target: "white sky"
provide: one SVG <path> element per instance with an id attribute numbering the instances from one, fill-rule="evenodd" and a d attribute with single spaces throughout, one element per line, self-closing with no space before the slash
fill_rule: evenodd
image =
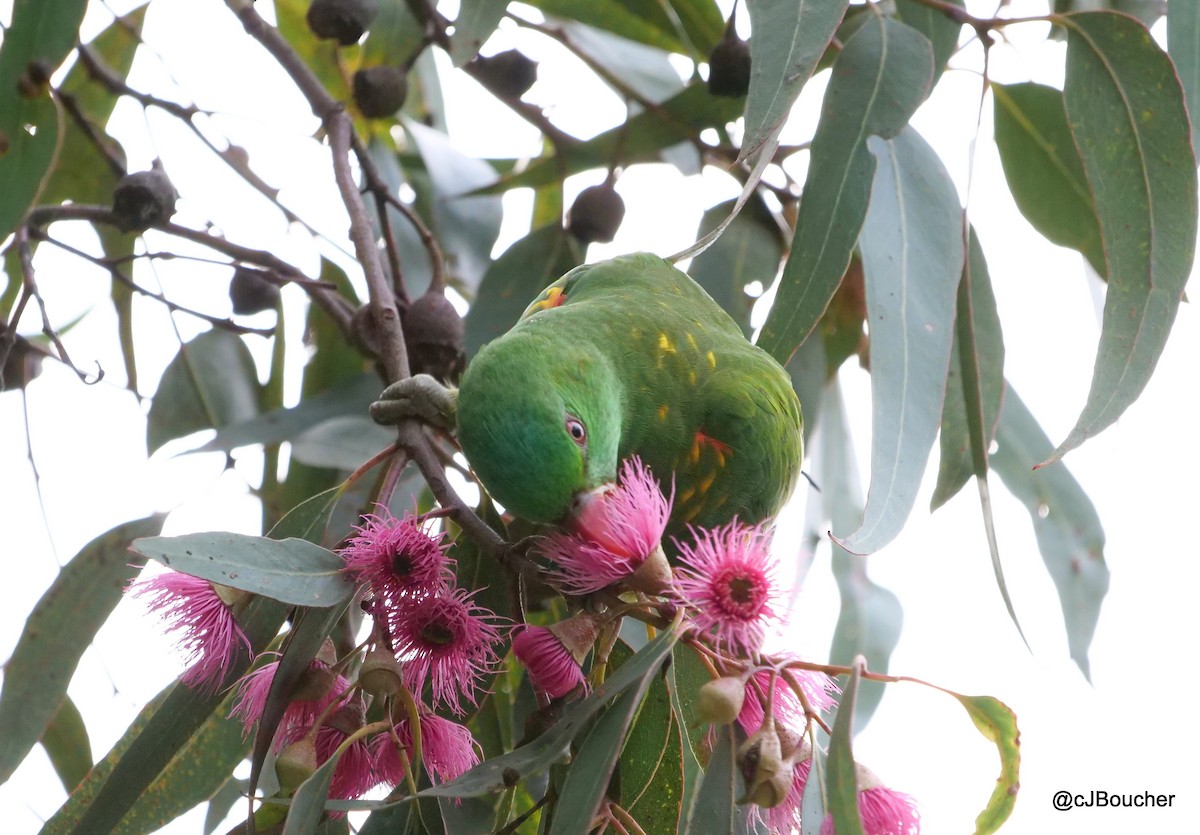
<path id="1" fill-rule="evenodd" d="M 1200 726 L 1191 694 L 1197 549 L 1182 532 L 1197 508 L 1196 377 L 1200 332 L 1194 308 L 1184 304 L 1153 381 L 1119 423 L 1065 459 L 1094 502 L 1104 523 L 1112 584 L 1091 651 L 1093 687 L 1069 661 L 1057 596 L 1038 554 L 1026 512 L 993 477 L 997 529 L 1010 591 L 1034 653 L 1024 650 L 995 589 L 973 487 L 931 517 L 926 510 L 936 471 L 936 453 L 906 532 L 871 560 L 872 578 L 900 595 L 906 624 L 890 669 L 967 693 L 997 695 L 1018 713 L 1022 736 L 1021 793 L 1006 832 L 1182 831 L 1198 812 Z M 1 519 L 9 565 L 7 605 L 0 610 L 0 658 L 8 656 L 29 611 L 66 558 L 117 523 L 157 510 L 172 510 L 166 533 L 219 528 L 258 533 L 258 508 L 245 489 L 261 466 L 257 454 L 238 453 L 238 471 L 222 473 L 222 455 L 171 456 L 190 445 L 176 445 L 144 461 L 144 408 L 123 388 L 105 277 L 44 247 L 37 266 L 52 317 L 59 324 L 92 310 L 66 341 L 81 366 L 96 358 L 110 377 L 88 389 L 52 362 L 28 391 L 30 433 L 45 502 L 44 525 L 25 451 L 20 396 L 0 396 L 0 424 L 10 441 L 0 447 L 0 470 L 9 485 Z M 345 234 L 327 163 L 311 136 L 317 124 L 262 51 L 250 46 L 222 2 L 157 4 L 144 33 L 159 55 L 140 54 L 130 83 L 223 111 L 208 123 L 210 136 L 235 140 L 290 207 L 333 237 Z M 970 210 L 987 255 L 1006 337 L 1006 373 L 1055 443 L 1065 437 L 1084 403 L 1093 365 L 1103 287 L 1087 276 L 1078 254 L 1052 246 L 1030 229 L 1010 200 L 990 135 L 990 98 L 984 109 Z M 894 685 L 856 747 L 859 758 L 887 782 L 919 798 L 927 834 L 970 832 L 999 772 L 995 753 L 951 698 L 913 685 Z M 318 255 L 336 253 L 283 224 L 269 207 L 213 163 L 192 161 L 195 141 L 163 115 L 122 104 L 113 127 L 136 170 L 160 155 L 183 197 L 176 220 L 197 228 L 212 219 L 234 239 L 266 248 L 315 273 Z M 103 756 L 143 703 L 179 672 L 176 657 L 136 606 L 122 604 L 85 656 L 69 690 L 87 720 L 95 756 Z M 639 249 L 668 254 L 689 244 L 702 210 L 734 194 L 732 180 L 717 171 L 687 180 L 665 166 L 638 166 L 619 180 L 629 212 L 615 242 L 590 249 L 590 260 Z M 510 156 L 537 152 L 535 132 L 458 74 L 445 77 L 454 143 L 467 154 Z M 980 81 L 976 72 L 950 71 L 914 120 L 964 191 Z M 601 88 L 581 88 L 569 73 L 544 74 L 526 99 L 552 105 L 551 116 L 567 130 L 588 136 L 623 119 L 621 103 Z M 0 792 L 6 832 L 35 832 L 63 800 L 62 789 L 39 748 Z M 996 80 L 1061 83 L 1062 44 L 1038 45 L 1045 26 L 1035 24 L 1010 30 L 1016 46 L 994 49 L 992 75 Z M 824 657 L 838 611 L 826 548 L 819 551 L 796 615 L 793 638 L 813 657 Z M 172 265 L 159 270 L 167 294 L 180 303 L 222 314 L 228 270 Z M 138 300 L 141 388 L 149 391 L 175 352 L 176 336 L 160 306 Z M 1053 811 L 1050 797 L 1057 790 L 1176 794 L 1170 809 Z M 864 488 L 869 482 L 869 378 L 855 367 L 842 373 Z M 484 51 L 518 44 L 538 60 L 562 54 L 556 45 L 504 31 Z M 809 134 L 824 79 L 817 80 L 796 108 L 794 141 Z M 523 210 L 507 217 L 501 245 L 523 234 Z M 293 335 L 302 318 L 300 293 L 289 293 L 288 327 Z M 165 831 L 198 834 L 203 816 L 194 812 Z M 593 172 L 568 180 L 568 198 L 603 175 Z M 978 50 L 967 50 L 951 66 L 978 68 Z M 1013 2 L 1013 13 L 1040 13 L 1045 3 Z M 181 315 L 175 321 L 185 339 L 202 329 Z M 180 87 L 161 87 L 162 60 Z M 94 15 L 84 29 L 89 36 L 105 21 Z M 9 20 L 11 4 L 0 0 L 0 20 Z M 528 195 L 513 195 L 511 205 L 528 206 Z M 796 549 L 781 536 L 781 557 Z M 802 496 L 792 518 L 803 520 Z"/>

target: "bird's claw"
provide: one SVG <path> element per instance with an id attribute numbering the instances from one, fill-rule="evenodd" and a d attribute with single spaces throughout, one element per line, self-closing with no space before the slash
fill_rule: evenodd
<path id="1" fill-rule="evenodd" d="M 434 426 L 448 430 L 454 430 L 456 412 L 455 391 L 448 388 L 428 374 L 417 374 L 391 384 L 385 388 L 378 398 L 369 408 L 369 414 L 375 422 L 384 425 L 392 425 L 406 419 L 415 418 Z"/>

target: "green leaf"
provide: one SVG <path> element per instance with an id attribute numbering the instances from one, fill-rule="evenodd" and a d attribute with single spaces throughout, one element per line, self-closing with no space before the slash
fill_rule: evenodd
<path id="1" fill-rule="evenodd" d="M 1185 96 L 1187 108 L 1191 121 L 1191 137 L 1194 154 L 1200 158 L 1200 5 L 1193 3 L 1178 3 L 1169 10 L 1166 27 L 1168 52 L 1176 68 Z"/>
<path id="2" fill-rule="evenodd" d="M 683 649 L 684 645 L 677 645 L 672 655 L 672 663 L 668 672 L 668 686 L 671 698 L 672 710 L 681 727 L 682 735 L 682 750 L 683 782 L 679 827 L 683 830 L 705 771 L 701 763 L 702 757 L 707 757 L 704 741 L 708 725 L 700 720 L 697 711 L 698 695 L 701 687 L 712 678 L 694 649 Z"/>
<path id="3" fill-rule="evenodd" d="M 843 543 L 852 552 L 871 553 L 891 541 L 901 530 L 915 502 L 940 419 L 954 330 L 956 292 L 963 269 L 962 211 L 955 188 L 939 158 L 914 129 L 908 128 L 891 141 L 871 138 L 868 142 L 879 163 L 861 242 L 871 347 L 872 417 L 872 480 L 861 527 Z"/>
<path id="4" fill-rule="evenodd" d="M 845 273 L 867 212 L 877 162 L 867 147 L 868 136 L 892 137 L 899 133 L 928 92 L 933 70 L 932 50 L 927 39 L 907 26 L 874 14 L 849 39 L 835 62 L 811 150 L 809 172 L 798 212 L 790 255 L 785 265 L 778 292 L 757 343 L 784 364 L 817 323 Z"/>
<path id="5" fill-rule="evenodd" d="M 848 0 L 801 0 L 785 3 L 747 0 L 752 32 L 749 42 L 751 57 L 751 75 L 745 110 L 745 135 L 739 155 L 742 159 L 753 158 L 787 117 L 801 89 L 808 80 L 830 41 L 847 8 Z"/>
<path id="6" fill-rule="evenodd" d="M 227 331 L 215 329 L 201 334 L 182 346 L 164 373 L 150 409 L 147 421 L 147 447 L 151 453 L 167 442 L 203 429 L 222 427 L 257 415 L 261 388 L 250 352 L 239 336 Z"/>
<path id="7" fill-rule="evenodd" d="M 348 600 L 341 605 L 322 609 L 304 607 L 295 614 L 292 629 L 289 633 L 269 688 L 254 740 L 249 792 L 255 793 L 275 735 L 301 675 L 306 671 L 335 625 L 345 613 L 348 605 Z M 328 788 L 327 782 L 321 799 L 323 805 Z"/>
<path id="8" fill-rule="evenodd" d="M 408 2 L 382 2 L 362 44 L 361 67 L 367 67 L 383 64 L 406 65 L 423 46 L 425 30 L 414 15 Z"/>
<path id="9" fill-rule="evenodd" d="M 962 372 L 962 342 L 960 338 L 964 322 L 970 322 L 973 338 L 974 364 L 979 368 L 975 399 L 981 402 L 983 424 L 986 432 L 981 449 L 987 450 L 995 434 L 1004 388 L 1003 372 L 1004 350 L 1003 337 L 986 260 L 973 227 L 970 232 L 969 267 L 959 285 L 955 336 L 951 355 L 946 393 L 941 419 L 939 472 L 936 486 L 931 500 L 931 510 L 935 510 L 955 495 L 976 471 L 972 453 L 972 436 L 964 392 L 965 377 Z"/>
<path id="10" fill-rule="evenodd" d="M 705 56 L 721 35 L 721 17 L 714 4 L 708 0 L 695 1 L 673 0 L 669 3 L 656 0 L 532 0 L 531 5 L 551 15 L 580 22 L 634 41 L 665 50 L 694 56 L 687 41 L 691 41 Z M 684 24 L 683 32 L 674 24 L 673 16 Z"/>
<path id="11" fill-rule="evenodd" d="M 64 787 L 69 794 L 86 776 L 94 764 L 88 733 L 80 712 L 70 696 L 64 696 L 53 718 L 43 732 L 40 741 Z"/>
<path id="12" fill-rule="evenodd" d="M 964 707 L 978 730 L 988 739 L 996 744 L 1001 760 L 1001 773 L 986 807 L 976 819 L 976 835 L 986 835 L 998 831 L 1011 814 L 1017 798 L 1020 762 L 1019 733 L 1015 714 L 1002 702 L 990 696 L 971 697 L 946 691 L 956 698 Z"/>
<path id="13" fill-rule="evenodd" d="M 568 146 L 553 156 L 541 157 L 519 173 L 505 176 L 480 192 L 495 193 L 518 187 L 538 187 L 588 169 L 607 168 L 617 157 L 625 166 L 635 162 L 656 160 L 661 151 L 697 136 L 705 128 L 723 126 L 739 116 L 739 101 L 731 98 L 710 96 L 704 83 L 693 83 L 654 109 L 641 112 L 621 124 L 590 139 Z"/>
<path id="14" fill-rule="evenodd" d="M 738 745 L 746 738 L 737 722 L 715 730 L 716 741 L 706 767 L 703 778 L 688 816 L 687 827 L 682 831 L 686 835 L 742 835 L 749 832 L 747 806 L 737 804 L 737 799 L 741 794 L 741 778 L 736 767 L 735 757 Z"/>
<path id="15" fill-rule="evenodd" d="M 570 21 L 563 21 L 560 25 L 574 49 L 625 84 L 637 94 L 655 103 L 663 101 L 678 93 L 685 85 L 668 58 L 668 53 L 661 49 L 643 45 L 592 27 Z"/>
<path id="16" fill-rule="evenodd" d="M 344 493 L 343 487 L 340 485 L 323 491 L 305 500 L 287 512 L 272 528 L 269 535 L 272 539 L 282 540 L 291 537 L 302 539 L 323 546 L 327 544 L 330 536 L 330 522 L 335 508 Z"/>
<path id="17" fill-rule="evenodd" d="M 377 398 L 382 387 L 378 375 L 371 373 L 361 373 L 333 384 L 321 393 L 306 397 L 294 407 L 273 410 L 219 427 L 214 437 L 194 451 L 230 451 L 239 447 L 257 444 L 272 444 L 296 439 L 315 427 L 331 419 L 353 415 L 366 415 L 369 405 Z"/>
<path id="18" fill-rule="evenodd" d="M 236 696 L 236 691 L 230 690 L 222 702 L 150 785 L 142 792 L 133 806 L 113 831 L 113 835 L 138 835 L 157 831 L 180 815 L 210 798 L 226 783 L 236 766 L 244 759 L 250 748 L 249 741 L 244 737 L 241 720 L 227 718 Z"/>
<path id="19" fill-rule="evenodd" d="M 655 675 L 678 639 L 678 632 L 672 628 L 663 631 L 591 692 L 587 698 L 571 707 L 551 728 L 529 743 L 506 754 L 486 760 L 451 782 L 423 790 L 420 796 L 469 797 L 500 790 L 505 787 L 505 772 L 516 771 L 524 780 L 544 771 L 567 751 L 572 739 L 587 725 L 588 721 L 614 699 L 632 687 L 643 688 L 648 677 Z"/>
<path id="20" fill-rule="evenodd" d="M 1090 678 L 1088 651 L 1098 621 L 1101 605 L 1109 586 L 1109 573 L 1103 555 L 1105 538 L 1098 514 L 1081 487 L 1062 463 L 1034 469 L 1050 452 L 1053 445 L 1010 385 L 1006 390 L 996 438 L 997 448 L 991 459 L 992 466 L 1012 493 L 1029 511 L 1042 558 L 1058 592 L 1066 629 L 1070 654 L 1085 676 Z"/>
<path id="21" fill-rule="evenodd" d="M 934 58 L 934 74 L 931 86 L 935 86 L 940 78 L 950 57 L 955 53 L 962 25 L 956 22 L 943 12 L 922 4 L 917 0 L 895 0 L 897 16 L 901 21 L 925 35 L 931 42 Z M 954 5 L 964 9 L 964 0 L 949 0 Z"/>
<path id="22" fill-rule="evenodd" d="M 903 624 L 903 610 L 897 597 L 890 591 L 872 581 L 867 572 L 868 558 L 847 552 L 834 541 L 832 545 L 832 567 L 840 597 L 840 610 L 830 651 L 830 663 L 850 665 L 858 655 L 866 658 L 870 670 L 887 673 L 891 656 L 898 643 Z M 862 497 L 856 474 L 858 470 L 847 428 L 847 417 L 839 383 L 835 381 L 823 397 L 817 457 L 813 465 L 821 487 L 822 520 L 828 520 L 835 537 L 853 529 L 861 517 Z M 861 683 L 854 709 L 853 726 L 860 731 L 869 722 L 884 695 L 884 684 L 867 680 Z"/>
<path id="23" fill-rule="evenodd" d="M 621 803 L 639 823 L 646 835 L 677 835 L 681 809 L 683 772 L 682 766 L 681 723 L 672 706 L 668 683 L 669 676 L 656 676 L 650 682 L 635 723 L 627 736 L 620 760 Z"/>
<path id="24" fill-rule="evenodd" d="M 352 55 L 360 51 L 358 47 L 339 48 L 335 41 L 316 39 L 307 24 L 306 14 L 312 0 L 275 0 L 274 5 L 277 26 L 279 31 L 304 62 L 314 73 L 328 92 L 339 101 L 350 101 L 351 92 L 346 76 L 338 65 L 339 53 Z M 380 10 L 386 12 L 390 6 L 403 6 L 404 4 L 383 3 Z"/>
<path id="25" fill-rule="evenodd" d="M 114 170 L 105 156 L 72 117 L 64 120 L 61 150 L 40 197 L 41 202 L 55 204 L 70 200 L 80 203 L 109 204 L 120 172 Z M 69 71 L 60 88 L 60 94 L 71 99 L 80 114 L 94 129 L 97 137 L 108 145 L 113 155 L 124 160 L 124 151 L 118 143 L 102 131 L 118 101 L 118 95 L 91 78 L 86 63 L 80 59 Z M 147 7 L 143 7 L 116 20 L 88 44 L 87 48 L 120 77 L 124 78 L 132 65 Z M 128 253 L 132 253 L 133 237 L 109 231 L 109 239 L 121 242 Z"/>
<path id="26" fill-rule="evenodd" d="M 282 835 L 307 835 L 315 831 L 324 812 L 334 772 L 340 760 L 341 753 L 335 751 L 295 792 L 289 805 L 286 819 L 282 831 Z"/>
<path id="27" fill-rule="evenodd" d="M 603 800 L 629 730 L 651 680 L 658 677 L 652 674 L 641 678 L 636 684 L 623 692 L 594 724 L 575 753 L 560 791 L 555 815 L 549 835 L 571 835 L 587 831 Z"/>
<path id="28" fill-rule="evenodd" d="M 1054 243 L 1076 249 L 1084 255 L 1101 276 L 1107 272 L 1095 207 L 1082 162 L 1067 122 L 1062 92 L 1033 82 L 1009 85 L 993 84 L 995 138 L 1008 184 L 1018 208 L 1035 229 Z"/>
<path id="29" fill-rule="evenodd" d="M 1059 20 L 1069 31 L 1064 96 L 1068 121 L 1080 152 L 1095 201 L 1108 269 L 1108 289 L 1094 374 L 1088 399 L 1075 427 L 1048 460 L 1056 459 L 1113 423 L 1139 395 L 1152 374 L 1174 320 L 1193 261 L 1197 224 L 1197 178 L 1183 93 L 1169 58 L 1140 24 L 1125 15 L 1104 12 L 1073 15 Z"/>
<path id="30" fill-rule="evenodd" d="M 783 243 L 778 226 L 761 199 L 756 196 L 750 199 L 745 207 L 713 244 L 692 260 L 688 274 L 709 293 L 717 303 L 737 321 L 748 338 L 752 332 L 750 315 L 754 300 L 745 293 L 747 286 L 758 281 L 764 289 L 773 285 L 783 254 Z M 734 208 L 736 200 L 728 200 L 706 211 L 700 222 L 697 238 L 702 237 L 722 222 Z"/>
<path id="31" fill-rule="evenodd" d="M 12 654 L 4 667 L 3 688 L 0 692 L 0 726 L 6 730 L 0 736 L 0 784 L 8 779 L 56 716 L 66 696 L 67 687 L 83 653 L 120 600 L 127 582 L 137 575 L 144 563 L 126 550 L 133 539 L 160 531 L 166 516 L 157 514 L 122 524 L 91 541 L 61 571 L 30 613 Z"/>
<path id="32" fill-rule="evenodd" d="M 293 440 L 292 455 L 295 460 L 311 466 L 353 471 L 394 442 L 396 434 L 394 428 L 381 426 L 362 413 L 331 418 L 312 427 L 302 433 Z"/>
<path id="33" fill-rule="evenodd" d="M 169 567 L 197 577 L 294 605 L 325 607 L 332 606 L 349 597 L 354 592 L 354 584 L 343 572 L 344 563 L 336 554 L 302 539 L 278 540 L 219 531 L 168 537 L 139 538 L 133 544 L 132 549 Z"/>
<path id="34" fill-rule="evenodd" d="M 60 114 L 47 89 L 26 77 L 32 63 L 48 78 L 75 46 L 78 30 L 87 5 L 86 0 L 14 0 L 11 22 L 0 45 L 0 180 L 5 186 L 0 192 L 0 239 L 4 238 L 17 226 L 25 212 L 37 199 L 57 152 L 60 139 Z"/>
<path id="35" fill-rule="evenodd" d="M 501 199 L 497 196 L 468 193 L 494 182 L 495 170 L 485 161 L 461 153 L 453 147 L 447 135 L 410 119 L 403 119 L 404 127 L 424 162 L 433 188 L 432 226 L 447 258 L 448 273 L 469 290 L 474 290 L 491 264 L 491 252 L 498 238 L 502 214 Z"/>
<path id="36" fill-rule="evenodd" d="M 474 355 L 483 345 L 505 333 L 515 324 L 528 305 L 548 284 L 583 261 L 578 242 L 556 223 L 533 231 L 529 235 L 513 244 L 492 263 L 480 284 L 478 293 L 465 318 L 465 350 L 469 358 Z"/>
<path id="37" fill-rule="evenodd" d="M 454 23 L 454 32 L 451 38 L 449 54 L 455 67 L 461 67 L 477 54 L 480 48 L 496 28 L 503 17 L 509 0 L 463 0 Z"/>
<path id="38" fill-rule="evenodd" d="M 41 835 L 57 835 L 68 832 L 80 835 L 112 831 L 164 769 L 221 705 L 226 691 L 245 672 L 250 660 L 239 658 L 213 694 L 174 684 L 169 685 L 145 707 L 123 737 L 44 827 Z M 238 622 L 251 642 L 255 653 L 260 652 L 276 634 L 289 608 L 266 598 L 254 598 L 238 616 Z"/>
<path id="39" fill-rule="evenodd" d="M 841 698 L 830 738 L 827 762 L 827 801 L 828 813 L 832 817 L 835 831 L 844 835 L 864 835 L 858 800 L 857 770 L 852 748 L 852 740 L 855 729 L 854 717 L 856 700 L 861 674 L 861 668 L 856 661 Z"/>

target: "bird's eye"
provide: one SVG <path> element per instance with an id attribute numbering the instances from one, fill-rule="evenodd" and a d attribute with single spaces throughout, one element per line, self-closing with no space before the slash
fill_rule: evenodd
<path id="1" fill-rule="evenodd" d="M 574 442 L 581 447 L 585 445 L 587 440 L 587 431 L 582 421 L 572 416 L 568 416 L 565 423 L 566 429 Z"/>

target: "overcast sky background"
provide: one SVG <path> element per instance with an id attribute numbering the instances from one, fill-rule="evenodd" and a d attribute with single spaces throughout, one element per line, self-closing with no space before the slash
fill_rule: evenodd
<path id="1" fill-rule="evenodd" d="M 1093 500 L 1105 527 L 1112 584 L 1091 651 L 1093 685 L 1086 682 L 1069 658 L 1057 596 L 1038 555 L 1027 513 L 993 476 L 997 529 L 1010 591 L 1033 652 L 1025 650 L 996 591 L 973 486 L 932 516 L 926 510 L 936 471 L 935 453 L 920 500 L 902 536 L 870 560 L 872 578 L 901 597 L 906 625 L 890 669 L 966 693 L 995 695 L 1018 713 L 1023 754 L 1020 795 L 1006 832 L 1180 831 L 1197 817 L 1200 731 L 1191 683 L 1198 579 L 1195 538 L 1187 534 L 1197 512 L 1196 382 L 1200 335 L 1194 306 L 1184 304 L 1153 381 L 1121 421 L 1064 460 Z M 153 511 L 170 511 L 166 534 L 218 528 L 259 534 L 259 510 L 245 487 L 262 471 L 258 453 L 239 451 L 237 469 L 222 473 L 223 455 L 178 455 L 193 443 L 173 444 L 146 461 L 144 409 L 123 387 L 106 276 L 44 246 L 37 263 L 52 319 L 59 325 L 89 312 L 65 340 L 81 367 L 97 360 L 110 374 L 99 386 L 82 387 L 71 372 L 50 362 L 28 391 L 29 432 L 45 502 L 44 522 L 26 452 L 21 395 L 0 395 L 0 471 L 7 483 L 1 529 L 9 568 L 0 620 L 0 659 L 9 655 L 29 611 L 65 561 L 97 534 Z M 222 112 L 204 123 L 208 135 L 242 144 L 265 181 L 282 187 L 282 201 L 332 238 L 343 237 L 345 222 L 309 109 L 262 51 L 250 43 L 222 2 L 153 5 L 143 35 L 156 52 L 141 51 L 130 78 L 131 85 Z M 1027 225 L 1010 200 L 992 140 L 989 96 L 976 152 L 970 211 L 986 252 L 1006 339 L 1006 373 L 1055 443 L 1065 438 L 1085 401 L 1093 366 L 1103 288 L 1076 253 L 1048 244 Z M 936 691 L 906 684 L 892 686 L 872 722 L 856 741 L 857 756 L 888 783 L 919 798 L 926 834 L 970 832 L 1000 770 L 995 748 L 977 733 L 957 703 Z M 350 258 L 293 227 L 207 155 L 173 119 L 122 103 L 110 128 L 124 145 L 133 171 L 161 156 L 182 196 L 175 221 L 197 228 L 212 220 L 233 239 L 270 250 L 315 274 L 321 253 L 352 269 Z M 95 756 L 102 757 L 143 704 L 180 672 L 178 658 L 137 605 L 122 603 L 83 660 L 69 690 L 87 720 Z M 669 255 L 691 242 L 702 210 L 734 195 L 734 182 L 720 171 L 686 179 L 665 165 L 629 169 L 618 183 L 628 211 L 616 241 L 591 247 L 589 261 L 641 249 Z M 978 49 L 959 54 L 913 123 L 939 152 L 964 196 L 980 86 Z M 443 75 L 454 143 L 465 153 L 500 157 L 536 154 L 539 136 L 459 72 Z M 525 99 L 548 106 L 552 118 L 568 132 L 588 136 L 623 120 L 623 105 L 614 95 L 570 72 L 544 73 Z M 44 755 L 38 748 L 0 792 L 5 832 L 34 833 L 65 797 Z M 839 602 L 824 545 L 809 572 L 787 640 L 818 660 L 826 657 Z M 1061 84 L 1063 44 L 1041 42 L 1045 23 L 1011 28 L 992 54 L 993 79 Z M 176 262 L 158 271 L 168 297 L 222 315 L 229 270 Z M 148 392 L 177 349 L 178 338 L 161 306 L 138 299 L 139 374 Z M 1050 797 L 1058 790 L 1176 794 L 1172 809 L 1054 811 Z M 851 363 L 841 374 L 864 490 L 869 481 L 869 377 Z M 484 52 L 519 46 L 537 60 L 562 57 L 559 46 L 506 25 Z M 807 87 L 784 142 L 804 140 L 812 130 L 825 78 Z M 777 547 L 785 562 L 795 559 L 807 490 L 801 490 L 781 526 Z M 512 195 L 497 253 L 527 230 L 529 195 Z M 302 320 L 303 295 L 288 288 L 287 328 L 294 335 Z M 567 197 L 604 177 L 598 170 L 567 180 Z M 199 833 L 202 810 L 168 827 L 171 833 Z M 182 314 L 174 322 L 184 340 L 205 328 Z M 107 13 L 88 14 L 85 38 L 106 25 Z M 1042 13 L 1046 3 L 1017 1 L 1012 14 Z M 63 235 L 89 244 L 90 234 L 61 227 Z M 257 357 L 267 359 L 266 341 L 251 340 Z M 11 2 L 0 1 L 0 20 L 11 20 Z M 968 2 L 973 12 L 991 13 L 993 4 Z M 178 86 L 161 81 L 164 63 Z M 152 250 L 169 244 L 148 234 Z M 41 327 L 27 316 L 22 332 Z"/>

